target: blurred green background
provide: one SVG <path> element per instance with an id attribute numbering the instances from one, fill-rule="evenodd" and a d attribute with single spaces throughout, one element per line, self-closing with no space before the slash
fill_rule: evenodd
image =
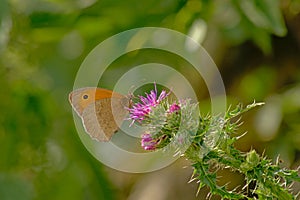
<path id="1" fill-rule="evenodd" d="M 117 33 L 133 28 L 147 26 L 166 27 L 188 34 L 204 46 L 216 63 L 222 75 L 226 88 L 229 103 L 250 103 L 254 100 L 267 102 L 265 106 L 248 113 L 243 117 L 244 123 L 239 132 L 249 131 L 247 135 L 238 141 L 236 147 L 243 151 L 248 151 L 253 148 L 274 160 L 279 154 L 284 167 L 295 168 L 300 164 L 300 0 L 211 0 L 149 0 L 145 1 L 73 0 L 0 0 L 0 7 L 0 110 L 0 199 L 24 200 L 31 199 L 163 199 L 204 199 L 207 191 L 203 190 L 196 198 L 197 184 L 187 184 L 192 171 L 187 162 L 183 159 L 162 170 L 147 174 L 127 174 L 107 168 L 91 156 L 82 144 L 76 132 L 68 99 L 68 94 L 72 89 L 74 79 L 81 63 L 90 51 L 103 40 Z M 112 70 L 118 70 L 123 66 L 136 65 L 151 61 L 178 64 L 176 60 L 156 54 L 140 52 L 120 59 L 113 64 Z M 229 188 L 243 183 L 242 177 L 224 170 L 221 174 L 220 184 L 230 181 Z M 203 81 L 192 80 L 193 86 L 197 89 L 200 102 L 205 107 L 208 97 Z M 112 88 L 115 80 L 109 76 L 104 78 L 102 87 Z M 183 73 L 192 74 L 192 67 L 182 66 Z M 293 187 L 295 192 L 300 191 L 298 184 Z"/>

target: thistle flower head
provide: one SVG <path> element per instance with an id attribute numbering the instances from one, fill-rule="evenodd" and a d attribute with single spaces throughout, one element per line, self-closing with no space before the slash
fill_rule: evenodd
<path id="1" fill-rule="evenodd" d="M 157 143 L 155 139 L 153 138 L 152 138 L 151 134 L 147 133 L 144 133 L 142 136 L 141 142 L 141 146 L 146 150 L 155 150 L 156 148 Z"/>
<path id="2" fill-rule="evenodd" d="M 169 108 L 169 113 L 171 113 L 176 112 L 180 110 L 180 106 L 176 103 L 173 103 Z"/>
<path id="3" fill-rule="evenodd" d="M 130 119 L 132 119 L 134 124 L 134 121 L 143 121 L 146 117 L 151 111 L 153 107 L 155 107 L 164 99 L 170 94 L 168 93 L 164 90 L 163 89 L 159 96 L 158 94 L 155 82 L 154 85 L 154 90 L 152 90 L 148 95 L 146 92 L 146 96 L 139 96 L 140 102 L 139 102 L 135 104 L 130 108 L 128 108 L 128 109 L 130 113 Z"/>

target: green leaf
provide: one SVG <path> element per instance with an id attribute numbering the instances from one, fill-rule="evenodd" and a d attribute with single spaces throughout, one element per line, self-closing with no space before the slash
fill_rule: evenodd
<path id="1" fill-rule="evenodd" d="M 244 13 L 251 22 L 258 27 L 260 27 L 267 30 L 272 33 L 278 36 L 284 36 L 287 32 L 281 12 L 278 0 L 247 0 L 245 1 L 239 1 L 241 9 L 242 9 Z"/>
<path id="2" fill-rule="evenodd" d="M 242 104 L 238 104 L 235 109 L 234 109 L 230 111 L 230 110 L 226 113 L 225 118 L 226 120 L 231 119 L 244 113 L 258 106 L 260 106 L 264 105 L 264 102 L 260 102 L 256 103 L 255 100 L 253 103 L 248 105 L 245 107 L 244 108 Z"/>

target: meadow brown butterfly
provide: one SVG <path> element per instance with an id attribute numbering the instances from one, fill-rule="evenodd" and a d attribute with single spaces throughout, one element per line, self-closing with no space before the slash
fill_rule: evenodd
<path id="1" fill-rule="evenodd" d="M 92 87 L 82 88 L 72 91 L 69 95 L 69 99 L 70 103 L 77 114 L 81 117 L 85 131 L 89 134 L 92 139 L 99 141 L 109 141 L 113 135 L 117 132 L 119 127 L 125 118 L 128 112 L 126 108 L 130 107 L 129 106 L 130 99 L 123 95 L 106 89 Z"/>

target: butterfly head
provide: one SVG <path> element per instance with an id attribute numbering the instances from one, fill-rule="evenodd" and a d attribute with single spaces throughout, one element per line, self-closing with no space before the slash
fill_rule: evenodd
<path id="1" fill-rule="evenodd" d="M 97 99 L 97 92 L 96 88 L 83 88 L 72 91 L 69 95 L 69 99 L 70 103 L 73 107 L 76 112 L 80 115 L 81 115 L 84 109 L 90 104 L 96 101 Z"/>

